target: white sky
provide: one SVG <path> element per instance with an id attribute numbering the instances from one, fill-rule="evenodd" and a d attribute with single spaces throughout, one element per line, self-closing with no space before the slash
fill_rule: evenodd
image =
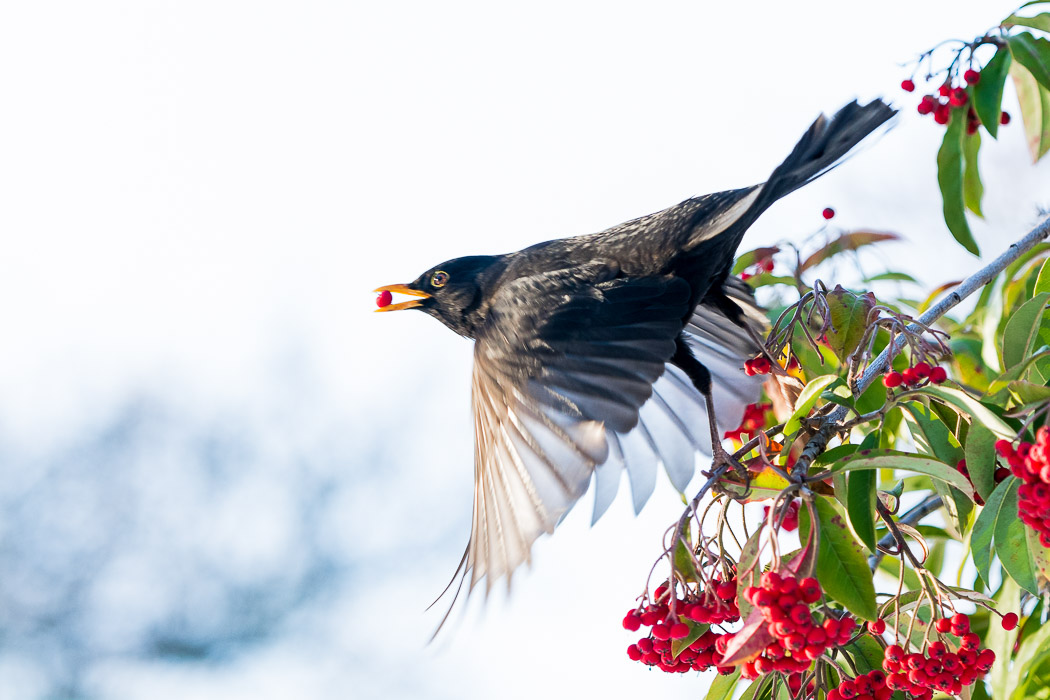
<path id="1" fill-rule="evenodd" d="M 316 421 L 384 439 L 392 478 L 373 495 L 422 529 L 466 529 L 470 507 L 469 345 L 421 314 L 372 315 L 374 286 L 409 280 L 438 261 L 465 254 L 504 252 L 550 238 L 598 230 L 693 195 L 761 182 L 820 111 L 832 111 L 851 99 L 886 95 L 904 108 L 899 125 L 836 172 L 774 207 L 745 239 L 745 248 L 815 231 L 824 205 L 838 209 L 837 224 L 900 232 L 911 241 L 886 251 L 932 286 L 974 270 L 979 262 L 953 244 L 941 220 L 933 163 L 941 131 L 913 114 L 915 99 L 896 88 L 906 74 L 898 64 L 946 37 L 970 38 L 1011 12 L 1013 1 L 808 3 L 426 2 L 9 2 L 0 15 L 0 315 L 0 435 L 42 452 L 91 426 L 130 392 L 156 390 L 196 411 L 265 412 L 290 373 L 325 387 L 314 408 Z M 398 571 L 381 571 L 333 610 L 327 624 L 353 658 L 303 656 L 299 642 L 251 657 L 226 672 L 182 672 L 137 667 L 110 669 L 103 684 L 117 697 L 237 698 L 345 697 L 348 667 L 352 697 L 578 697 L 581 692 L 628 698 L 648 690 L 666 697 L 698 697 L 702 681 L 647 672 L 621 655 L 632 637 L 617 628 L 655 554 L 660 532 L 679 510 L 664 485 L 637 523 L 622 500 L 596 529 L 588 532 L 589 504 L 573 513 L 558 536 L 537 546 L 535 572 L 523 577 L 509 605 L 491 605 L 484 619 L 466 624 L 440 649 L 422 648 L 434 621 L 417 613 L 443 585 L 459 557 L 455 547 Z M 993 255 L 1027 230 L 1050 185 L 1047 166 L 1030 167 L 1018 121 L 983 152 L 987 222 L 973 225 L 982 249 Z M 388 512 L 362 503 L 358 521 Z M 371 529 L 388 550 L 402 544 Z M 399 595 L 388 614 L 375 605 Z"/>

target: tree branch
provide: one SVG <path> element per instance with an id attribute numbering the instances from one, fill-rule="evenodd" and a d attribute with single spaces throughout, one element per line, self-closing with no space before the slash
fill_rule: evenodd
<path id="1" fill-rule="evenodd" d="M 989 283 L 1012 262 L 1050 236 L 1050 217 L 1046 217 L 1025 236 L 1013 244 L 996 259 L 967 278 L 918 318 L 918 323 L 930 325 L 973 293 Z M 800 477 L 807 472 L 813 460 L 826 450 L 828 441 L 839 430 L 839 426 L 846 418 L 849 412 L 848 407 L 840 406 L 823 420 L 822 426 L 808 442 L 792 471 L 793 476 Z M 877 379 L 888 367 L 892 358 L 903 346 L 905 339 L 899 335 L 891 345 L 884 349 L 871 363 L 857 382 L 857 394 L 861 393 Z M 919 325 L 911 324 L 908 329 L 916 333 L 920 330 Z"/>

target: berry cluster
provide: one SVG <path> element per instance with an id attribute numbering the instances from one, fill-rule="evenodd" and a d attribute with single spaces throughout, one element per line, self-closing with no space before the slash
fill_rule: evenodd
<path id="1" fill-rule="evenodd" d="M 1006 459 L 1013 474 L 1024 482 L 1018 487 L 1019 507 L 1019 517 L 1024 523 L 1038 532 L 1040 541 L 1044 547 L 1050 548 L 1050 431 L 1044 425 L 1036 433 L 1035 443 L 1020 442 L 1016 450 L 1008 440 L 1001 440 L 996 443 L 996 450 L 1000 456 Z"/>
<path id="2" fill-rule="evenodd" d="M 846 678 L 835 688 L 829 691 L 827 695 L 827 700 L 889 700 L 893 694 L 893 690 L 887 686 L 887 674 L 877 669 L 865 674 L 859 675 L 852 679 Z"/>
<path id="3" fill-rule="evenodd" d="M 630 631 L 637 631 L 643 626 L 651 628 L 649 634 L 627 648 L 627 657 L 669 673 L 682 673 L 692 670 L 703 671 L 716 666 L 721 655 L 715 645 L 725 636 L 710 629 L 705 631 L 675 656 L 672 650 L 672 641 L 689 637 L 694 629 L 683 618 L 699 624 L 719 624 L 736 622 L 741 618 L 736 604 L 737 584 L 735 577 L 720 582 L 716 574 L 702 593 L 694 595 L 688 592 L 676 600 L 675 608 L 678 616 L 672 615 L 667 585 L 663 584 L 655 590 L 655 603 L 629 611 L 623 621 L 623 627 Z M 718 668 L 720 673 L 727 674 L 733 671 L 732 667 Z"/>
<path id="4" fill-rule="evenodd" d="M 828 615 L 821 621 L 816 620 L 809 606 L 820 600 L 823 594 L 820 584 L 815 578 L 805 578 L 800 581 L 792 575 L 780 575 L 775 572 L 764 572 L 761 577 L 759 586 L 752 586 L 745 590 L 745 598 L 760 611 L 768 625 L 767 630 L 774 640 L 753 660 L 741 665 L 741 676 L 750 680 L 774 672 L 792 674 L 804 672 L 830 647 L 844 644 L 849 641 L 857 624 L 851 617 L 836 618 Z M 730 634 L 715 645 L 727 645 Z"/>
<path id="5" fill-rule="evenodd" d="M 926 361 L 920 361 L 901 372 L 891 370 L 883 375 L 883 385 L 888 388 L 895 388 L 904 385 L 911 387 L 921 385 L 923 381 L 928 379 L 929 383 L 938 384 L 943 383 L 947 378 L 946 370 L 940 366 L 931 367 Z"/>
<path id="6" fill-rule="evenodd" d="M 724 437 L 743 443 L 742 435 L 745 434 L 752 436 L 766 426 L 766 412 L 772 409 L 772 403 L 760 403 L 756 404 L 749 404 L 745 409 L 745 413 L 740 425 L 737 429 L 725 432 Z"/>
<path id="7" fill-rule="evenodd" d="M 930 700 L 935 692 L 958 696 L 964 686 L 969 686 L 987 674 L 995 660 L 995 651 L 980 648 L 980 636 L 970 631 L 968 615 L 957 613 L 950 618 L 942 618 L 937 621 L 936 628 L 939 633 L 951 635 L 960 639 L 955 649 L 939 640 L 929 643 L 921 653 L 906 653 L 902 647 L 896 644 L 888 646 L 884 651 L 883 669 L 889 674 L 884 682 L 891 691 L 903 691 L 916 700 Z"/>
<path id="8" fill-rule="evenodd" d="M 928 94 L 922 97 L 916 111 L 921 115 L 932 114 L 934 119 L 938 124 L 945 125 L 949 123 L 952 109 L 966 109 L 967 134 L 975 134 L 981 123 L 971 102 L 969 92 L 962 84 L 952 84 L 951 78 L 939 87 L 936 95 Z M 963 73 L 962 80 L 966 85 L 976 84 L 980 79 L 980 72 L 969 68 Z M 901 82 L 901 88 L 908 92 L 913 92 L 916 87 L 914 80 L 908 79 Z M 1003 125 L 1009 124 L 1011 115 L 1002 111 L 999 122 Z"/>
<path id="9" fill-rule="evenodd" d="M 783 529 L 787 531 L 793 531 L 797 529 L 799 524 L 799 505 L 800 501 L 797 499 L 789 503 L 787 512 L 781 524 Z M 765 519 L 769 517 L 770 506 L 767 505 L 763 507 L 763 518 Z"/>
<path id="10" fill-rule="evenodd" d="M 1009 469 L 1002 467 L 996 467 L 994 474 L 994 482 L 997 485 L 1008 477 L 1010 473 Z M 969 473 L 965 459 L 961 459 L 956 466 L 956 470 L 961 474 L 973 485 L 972 479 Z M 977 505 L 984 505 L 983 498 L 974 489 L 974 500 Z"/>

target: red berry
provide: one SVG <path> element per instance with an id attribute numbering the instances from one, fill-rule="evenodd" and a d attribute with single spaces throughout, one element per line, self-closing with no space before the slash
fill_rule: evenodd
<path id="1" fill-rule="evenodd" d="M 901 86 L 902 90 L 909 92 L 913 92 L 915 88 L 915 84 L 911 79 L 907 79 L 901 82 Z"/>
<path id="2" fill-rule="evenodd" d="M 917 108 L 918 113 L 921 115 L 925 115 L 930 113 L 934 110 L 936 103 L 935 99 L 931 95 L 926 95 L 921 100 Z"/>
<path id="3" fill-rule="evenodd" d="M 873 634 L 877 635 L 881 635 L 885 631 L 886 625 L 884 619 L 878 619 L 878 620 L 869 622 L 867 626 L 869 631 Z"/>
<path id="4" fill-rule="evenodd" d="M 658 624 L 653 627 L 652 634 L 653 637 L 658 640 L 666 640 L 670 638 L 670 630 L 668 626 L 664 624 Z"/>
<path id="5" fill-rule="evenodd" d="M 636 613 L 638 612 L 632 610 L 623 618 L 623 627 L 630 631 L 637 631 L 640 627 L 642 622 L 641 617 Z"/>
<path id="6" fill-rule="evenodd" d="M 969 84 L 976 84 L 980 78 L 980 74 L 976 71 L 970 69 L 964 72 L 964 80 Z"/>
<path id="7" fill-rule="evenodd" d="M 389 306 L 392 302 L 392 293 L 386 290 L 382 290 L 377 296 L 376 301 L 377 307 L 382 308 Z"/>
<path id="8" fill-rule="evenodd" d="M 968 615 L 961 613 L 957 613 L 951 617 L 951 624 L 952 628 L 957 628 L 962 630 L 962 634 L 966 634 L 969 630 L 970 619 Z"/>
<path id="9" fill-rule="evenodd" d="M 995 449 L 998 454 L 1003 457 L 1008 457 L 1014 453 L 1014 449 L 1010 441 L 1004 439 L 1000 439 L 995 444 Z"/>
<path id="10" fill-rule="evenodd" d="M 948 97 L 950 94 L 952 89 L 949 83 L 945 83 L 940 86 L 938 90 L 938 94 L 942 97 Z"/>
<path id="11" fill-rule="evenodd" d="M 994 480 L 996 484 L 1000 483 L 1010 476 L 1010 470 L 1004 467 L 997 467 L 994 472 Z"/>
<path id="12" fill-rule="evenodd" d="M 951 621 L 946 618 L 937 619 L 936 628 L 939 633 L 948 633 L 951 627 Z"/>
<path id="13" fill-rule="evenodd" d="M 1011 122 L 1011 117 L 1009 113 L 1003 110 L 1000 117 L 1000 125 L 1007 125 Z"/>
<path id="14" fill-rule="evenodd" d="M 1008 631 L 1013 629 L 1017 626 L 1018 622 L 1018 617 L 1016 613 L 1011 612 L 1006 614 L 1003 618 L 1001 623 L 1003 629 Z"/>
<path id="15" fill-rule="evenodd" d="M 824 219 L 828 220 L 832 219 L 835 215 L 835 209 L 827 207 L 822 210 L 822 215 Z"/>
<path id="16" fill-rule="evenodd" d="M 914 365 L 913 369 L 917 377 L 921 379 L 929 376 L 931 369 L 929 364 L 924 361 L 920 361 Z"/>
<path id="17" fill-rule="evenodd" d="M 690 632 L 690 629 L 688 625 L 684 623 L 678 623 L 671 626 L 669 633 L 671 639 L 681 639 L 689 636 Z"/>
<path id="18" fill-rule="evenodd" d="M 950 107 L 946 104 L 938 104 L 934 110 L 934 121 L 943 125 L 947 124 L 950 118 Z"/>
<path id="19" fill-rule="evenodd" d="M 637 645 L 631 644 L 627 650 L 627 654 L 632 660 L 637 661 L 641 660 L 644 654 Z"/>
<path id="20" fill-rule="evenodd" d="M 943 383 L 947 378 L 946 370 L 943 367 L 937 366 L 930 369 L 929 378 L 932 383 L 937 384 Z"/>
<path id="21" fill-rule="evenodd" d="M 904 384 L 912 385 L 917 384 L 920 379 L 917 374 L 913 368 L 906 368 L 902 374 L 902 379 Z"/>
<path id="22" fill-rule="evenodd" d="M 958 107 L 967 104 L 969 98 L 967 93 L 964 88 L 959 87 L 952 90 L 949 100 L 950 105 Z"/>
<path id="23" fill-rule="evenodd" d="M 895 388 L 900 386 L 903 380 L 901 373 L 894 371 L 890 371 L 884 375 L 883 380 L 882 380 L 885 387 L 890 388 Z"/>

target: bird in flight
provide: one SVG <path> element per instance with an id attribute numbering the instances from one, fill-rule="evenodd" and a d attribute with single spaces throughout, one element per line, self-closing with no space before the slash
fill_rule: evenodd
<path id="1" fill-rule="evenodd" d="M 594 481 L 594 522 L 609 507 L 626 470 L 636 513 L 654 490 L 658 465 L 662 464 L 672 484 L 683 492 L 693 475 L 698 452 L 722 463 L 733 460 L 722 447 L 718 425 L 736 427 L 747 405 L 759 399 L 762 378 L 745 376 L 743 363 L 760 352 L 765 319 L 748 286 L 730 274 L 737 248 L 746 230 L 769 205 L 830 170 L 857 144 L 896 112 L 878 99 L 864 105 L 849 103 L 831 118 L 821 115 L 764 184 L 696 197 L 601 232 L 543 242 L 517 252 L 456 258 L 431 268 L 409 283 L 379 287 L 379 311 L 419 309 L 475 343 L 472 384 L 475 449 L 474 505 L 470 539 L 453 581 L 469 581 L 468 592 L 485 578 L 487 591 L 498 580 L 529 560 L 532 542 L 555 527 Z M 395 292 L 412 298 L 392 304 Z"/>

